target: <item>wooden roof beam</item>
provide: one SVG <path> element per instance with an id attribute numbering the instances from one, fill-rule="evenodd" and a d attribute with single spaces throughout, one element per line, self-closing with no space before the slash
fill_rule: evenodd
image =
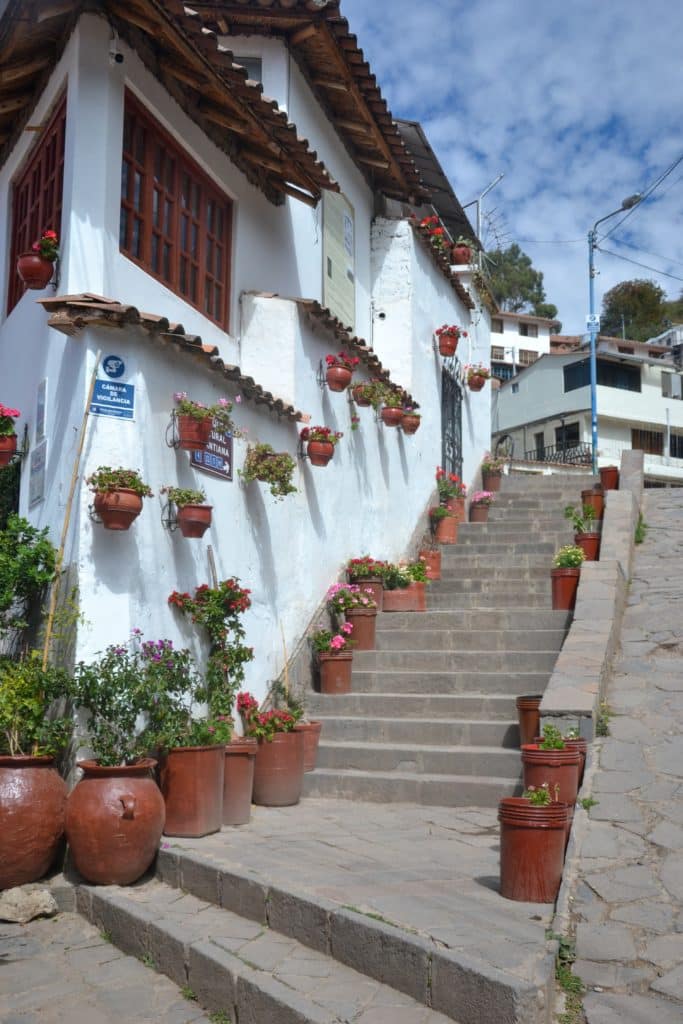
<path id="1" fill-rule="evenodd" d="M 314 85 L 330 90 L 346 92 L 348 91 L 347 85 L 342 81 L 320 77 L 316 77 L 312 79 Z"/>
<path id="2" fill-rule="evenodd" d="M 288 39 L 289 44 L 294 47 L 316 35 L 318 31 L 318 25 L 311 23 L 294 32 Z"/>
<path id="3" fill-rule="evenodd" d="M 372 135 L 372 127 L 366 122 L 362 122 L 337 118 L 335 122 L 339 127 L 355 134 Z"/>
<path id="4" fill-rule="evenodd" d="M 207 81 L 206 77 L 184 67 L 173 60 L 161 58 L 158 63 L 160 70 L 166 73 L 197 90 L 201 90 L 206 87 Z"/>
<path id="5" fill-rule="evenodd" d="M 0 69 L 0 84 L 4 85 L 31 76 L 34 72 L 39 71 L 50 63 L 50 58 L 36 58 L 36 59 L 5 67 Z"/>
<path id="6" fill-rule="evenodd" d="M 32 97 L 32 93 L 24 93 L 9 99 L 0 101 L 0 115 L 15 112 L 25 107 Z"/>
<path id="7" fill-rule="evenodd" d="M 123 20 L 138 28 L 147 34 L 153 36 L 157 35 L 159 30 L 158 23 L 147 18 L 129 4 L 119 4 L 110 0 L 109 7 L 112 12 Z"/>
<path id="8" fill-rule="evenodd" d="M 205 101 L 201 101 L 198 108 L 200 113 L 206 118 L 216 124 L 240 134 L 247 134 L 250 130 L 248 125 L 243 121 L 241 121 L 216 108 Z"/>

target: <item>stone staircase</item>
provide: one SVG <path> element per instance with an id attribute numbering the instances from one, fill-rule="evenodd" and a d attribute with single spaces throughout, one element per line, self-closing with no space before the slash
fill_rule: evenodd
<path id="1" fill-rule="evenodd" d="M 381 613 L 378 618 L 376 651 L 354 654 L 353 693 L 347 696 L 311 695 L 308 712 L 323 723 L 317 770 L 306 777 L 306 795 L 383 802 L 406 802 L 430 805 L 495 807 L 501 797 L 518 791 L 520 776 L 515 698 L 520 694 L 543 692 L 563 642 L 568 622 L 567 612 L 552 612 L 549 570 L 556 548 L 572 541 L 572 530 L 562 511 L 567 504 L 580 504 L 580 492 L 593 484 L 592 476 L 533 476 L 507 475 L 486 524 L 460 524 L 457 545 L 442 548 L 442 579 L 429 586 L 427 613 Z"/>

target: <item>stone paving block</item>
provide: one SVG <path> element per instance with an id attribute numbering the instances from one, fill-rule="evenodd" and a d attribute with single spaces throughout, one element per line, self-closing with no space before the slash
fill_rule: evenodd
<path id="1" fill-rule="evenodd" d="M 613 859 L 626 860 L 642 856 L 647 848 L 644 840 L 625 831 L 610 821 L 602 821 L 591 820 L 581 848 L 581 855 L 584 860 L 597 859 Z"/>
<path id="2" fill-rule="evenodd" d="M 309 1001 L 304 999 L 266 975 L 256 978 L 255 974 L 247 969 L 238 976 L 237 983 L 237 1002 L 240 1024 L 264 1024 L 269 1021 L 279 1024 L 335 1024 L 338 1019 L 334 1013 L 316 1006 Z"/>
<path id="3" fill-rule="evenodd" d="M 125 952 L 139 958 L 148 952 L 148 926 L 155 918 L 144 906 L 136 906 L 135 911 L 135 927 L 131 927 L 130 910 L 127 902 L 120 895 L 116 887 L 103 887 L 91 890 L 91 921 L 102 931 L 108 934 L 116 945 Z"/>
<path id="4" fill-rule="evenodd" d="M 642 954 L 642 958 L 660 966 L 669 967 L 683 963 L 683 934 L 662 935 L 648 942 Z M 683 991 L 680 996 L 683 998 Z"/>
<path id="5" fill-rule="evenodd" d="M 666 889 L 679 903 L 683 903 L 683 854 L 677 853 L 673 853 L 666 857 L 660 869 L 660 880 Z"/>
<path id="6" fill-rule="evenodd" d="M 674 824 L 669 822 L 660 822 L 648 836 L 648 840 L 653 843 L 671 850 L 676 850 L 683 851 L 683 827 Z"/>
<path id="7" fill-rule="evenodd" d="M 654 766 L 660 771 L 677 777 L 683 779 L 683 735 L 675 738 L 662 741 L 657 747 L 654 753 L 653 760 Z"/>
<path id="8" fill-rule="evenodd" d="M 219 874 L 218 868 L 202 857 L 186 853 L 180 860 L 179 867 L 179 887 L 192 894 L 198 898 L 215 905 L 220 905 Z"/>
<path id="9" fill-rule="evenodd" d="M 681 1004 L 672 1003 L 665 999 L 655 998 L 632 993 L 624 994 L 614 994 L 588 992 L 583 999 L 587 1024 L 681 1024 Z"/>
<path id="10" fill-rule="evenodd" d="M 636 824 L 646 826 L 641 809 L 633 799 L 624 794 L 601 793 L 599 803 L 590 810 L 591 819 Z"/>
<path id="11" fill-rule="evenodd" d="M 612 920 L 637 926 L 646 932 L 666 933 L 673 931 L 673 910 L 668 904 L 655 902 L 651 900 L 643 900 L 645 901 L 621 905 L 612 910 L 610 916 Z"/>
<path id="12" fill-rule="evenodd" d="M 587 883 L 604 901 L 616 903 L 638 900 L 649 897 L 657 899 L 662 892 L 656 882 L 654 874 L 650 867 L 645 865 L 635 865 L 624 867 L 616 867 L 604 872 L 590 874 L 584 876 Z"/>
<path id="13" fill-rule="evenodd" d="M 655 975 L 655 969 L 646 967 L 629 968 L 619 964 L 607 962 L 598 962 L 583 960 L 576 960 L 573 965 L 573 973 L 580 977 L 586 986 L 616 989 L 622 989 L 630 985 L 638 985 L 645 981 L 649 982 Z"/>
<path id="14" fill-rule="evenodd" d="M 655 991 L 661 993 L 679 1001 L 683 1002 L 683 964 L 676 967 L 662 976 L 656 981 L 651 983 L 651 988 Z M 683 1005 L 681 1011 L 681 1018 L 683 1021 Z"/>
<path id="15" fill-rule="evenodd" d="M 631 930 L 625 926 L 613 923 L 597 924 L 590 924 L 578 923 L 576 931 L 576 947 L 577 957 L 587 960 L 602 961 L 630 961 L 636 958 L 636 949 Z"/>
<path id="16" fill-rule="evenodd" d="M 258 922 L 265 924 L 267 920 L 267 887 L 243 876 L 229 871 L 221 866 L 220 875 L 220 906 Z"/>

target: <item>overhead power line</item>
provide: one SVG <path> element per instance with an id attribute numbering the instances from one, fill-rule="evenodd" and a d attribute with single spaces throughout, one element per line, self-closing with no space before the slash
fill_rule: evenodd
<path id="1" fill-rule="evenodd" d="M 634 265 L 651 271 L 658 275 L 673 279 L 674 280 L 683 282 L 683 277 L 679 277 L 665 272 L 644 264 L 625 256 L 610 250 L 607 250 L 598 245 L 595 248 L 604 254 L 610 255 Z"/>
<path id="2" fill-rule="evenodd" d="M 652 185 L 643 192 L 641 199 L 628 209 L 624 216 L 613 225 L 609 230 L 604 233 L 598 241 L 602 241 L 611 235 L 631 216 L 644 205 L 644 203 L 683 160 L 683 154 L 680 155 L 660 176 Z"/>

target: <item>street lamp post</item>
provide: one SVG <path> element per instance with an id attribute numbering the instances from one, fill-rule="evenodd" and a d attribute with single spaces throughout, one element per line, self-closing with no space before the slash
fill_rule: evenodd
<path id="1" fill-rule="evenodd" d="M 594 252 L 597 245 L 597 230 L 598 225 L 616 215 L 637 205 L 642 199 L 641 193 L 636 193 L 623 200 L 620 208 L 597 220 L 588 234 L 589 282 L 589 315 L 588 322 L 590 345 L 590 389 L 591 399 L 592 473 L 597 474 L 598 433 L 597 406 L 597 363 L 596 346 L 598 331 L 598 327 L 595 321 L 595 296 L 594 279 L 596 275 L 594 263 Z"/>

